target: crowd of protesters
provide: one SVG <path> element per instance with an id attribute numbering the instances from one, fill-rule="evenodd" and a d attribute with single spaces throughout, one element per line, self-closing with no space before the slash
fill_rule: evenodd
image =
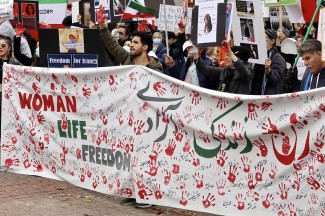
<path id="1" fill-rule="evenodd" d="M 185 26 L 180 22 L 180 32 L 170 32 L 166 35 L 162 32 L 156 30 L 156 27 L 151 25 L 144 21 L 138 24 L 138 31 L 131 32 L 125 23 L 119 23 L 111 32 L 102 7 L 96 14 L 99 25 L 101 38 L 106 49 L 105 58 L 106 66 L 133 65 L 141 65 L 165 74 L 174 78 L 200 87 L 229 93 L 259 95 L 272 95 L 325 87 L 325 61 L 322 61 L 322 43 L 315 39 L 315 35 L 311 34 L 309 39 L 302 43 L 306 31 L 297 28 L 291 32 L 283 28 L 276 31 L 272 29 L 265 29 L 265 39 L 267 47 L 267 57 L 264 64 L 255 64 L 249 63 L 249 59 L 257 55 L 254 50 L 243 46 L 233 46 L 231 42 L 226 42 L 222 47 L 198 47 L 191 42 L 190 35 L 185 35 Z M 4 62 L 17 65 L 34 66 L 39 66 L 40 53 L 37 42 L 20 24 L 14 29 L 9 21 L 0 18 L 0 71 L 2 83 L 2 67 Z M 293 66 L 297 55 L 283 53 L 281 49 L 281 43 L 290 36 L 294 39 L 298 53 L 302 58 L 306 67 L 302 80 L 298 80 L 298 73 L 297 68 Z M 71 15 L 65 18 L 61 23 L 67 28 L 73 27 L 84 28 L 97 28 L 92 22 L 87 27 L 81 23 L 81 16 L 76 23 L 72 23 Z M 135 203 L 135 199 L 125 199 L 121 204 L 130 204 Z M 142 208 L 149 207 L 149 204 L 136 204 Z M 165 46 L 168 42 L 168 50 Z"/>

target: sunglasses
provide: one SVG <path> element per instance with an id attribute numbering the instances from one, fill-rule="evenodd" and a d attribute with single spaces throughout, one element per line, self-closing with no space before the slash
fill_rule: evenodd
<path id="1" fill-rule="evenodd" d="M 1 46 L 0 44 L 1 48 L 6 48 L 7 46 L 7 44 L 1 44 Z"/>

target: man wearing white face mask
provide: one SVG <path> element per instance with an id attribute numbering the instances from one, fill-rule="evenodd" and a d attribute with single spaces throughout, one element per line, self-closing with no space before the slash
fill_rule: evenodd
<path id="1" fill-rule="evenodd" d="M 165 46 L 163 42 L 162 44 L 162 36 L 160 32 L 155 32 L 152 37 L 153 41 L 153 50 L 152 50 L 156 55 L 159 61 L 163 66 L 163 73 L 166 74 L 165 71 L 166 69 L 167 71 L 167 67 L 165 63 L 165 56 L 167 53 L 166 47 Z"/>

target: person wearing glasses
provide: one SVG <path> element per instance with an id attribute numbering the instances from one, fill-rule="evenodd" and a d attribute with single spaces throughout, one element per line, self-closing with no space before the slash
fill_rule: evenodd
<path id="1" fill-rule="evenodd" d="M 16 65 L 20 65 L 20 63 L 14 58 L 12 58 L 12 43 L 10 39 L 6 37 L 1 37 L 0 35 L 0 117 L 2 108 L 1 110 L 2 104 L 1 105 L 2 97 L 2 84 L 3 76 L 6 76 L 6 74 L 3 75 L 3 64 L 6 63 Z M 0 122 L 0 128 L 1 126 L 1 120 Z M 1 134 L 0 137 L 1 139 Z"/>

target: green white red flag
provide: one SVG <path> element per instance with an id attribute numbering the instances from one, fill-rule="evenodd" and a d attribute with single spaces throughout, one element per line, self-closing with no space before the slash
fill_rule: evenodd
<path id="1" fill-rule="evenodd" d="M 153 18 L 158 13 L 153 9 L 145 7 L 145 5 L 144 0 L 131 0 L 128 4 L 127 9 L 126 7 L 125 11 L 122 16 L 122 20 L 137 18 Z"/>

